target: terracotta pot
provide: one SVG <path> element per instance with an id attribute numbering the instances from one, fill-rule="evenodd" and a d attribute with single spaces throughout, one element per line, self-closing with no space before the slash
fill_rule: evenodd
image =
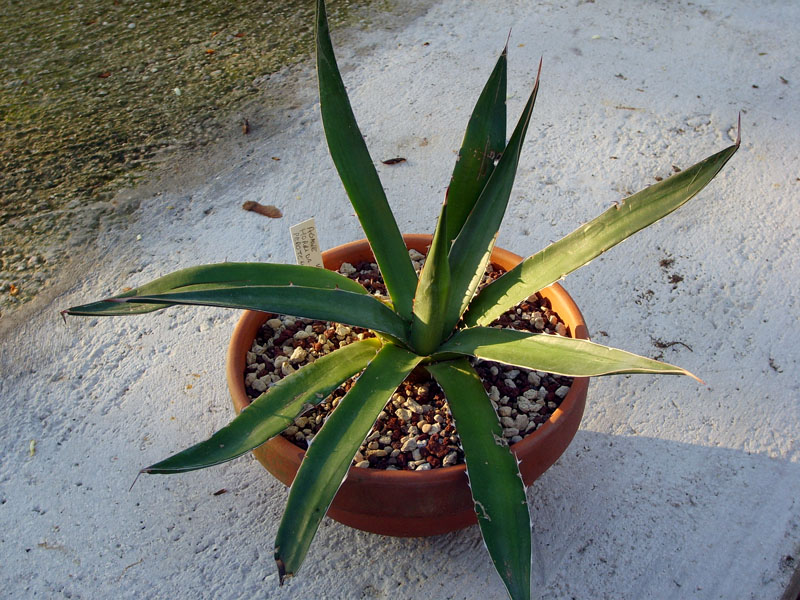
<path id="1" fill-rule="evenodd" d="M 467 481 L 465 464 L 419 472 L 364 469 L 352 467 L 327 513 L 330 517 L 351 527 L 379 534 L 397 536 L 423 536 L 440 534 L 466 527 L 477 522 Z M 525 484 L 529 485 L 551 466 L 566 449 L 577 431 L 584 410 L 589 378 L 576 378 L 560 406 L 545 424 L 510 447 L 520 461 L 520 468 Z M 246 310 L 236 327 L 229 347 L 227 362 L 227 380 L 237 415 L 250 401 L 245 391 L 244 378 L 246 356 L 259 328 L 270 315 Z M 304 456 L 304 451 L 282 437 L 277 436 L 253 451 L 260 463 L 284 484 L 290 485 Z M 573 337 L 588 339 L 588 330 L 579 309 L 560 285 L 554 283 L 540 293 L 547 298 L 568 327 Z M 355 263 L 374 260 L 367 240 L 360 240 L 323 252 L 324 267 L 335 270 L 344 262 Z M 491 263 L 510 269 L 521 261 L 521 257 L 497 247 L 492 254 Z M 431 240 L 431 235 L 404 235 L 408 247 L 426 253 Z"/>

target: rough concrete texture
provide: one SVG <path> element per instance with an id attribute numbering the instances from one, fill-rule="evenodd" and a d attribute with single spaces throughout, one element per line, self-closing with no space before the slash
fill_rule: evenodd
<path id="1" fill-rule="evenodd" d="M 499 245 L 529 255 L 627 195 L 730 144 L 741 110 L 743 147 L 709 188 L 684 208 L 565 279 L 566 286 L 582 308 L 595 340 L 682 365 L 708 382 L 702 387 L 687 378 L 626 376 L 593 380 L 583 426 L 565 456 L 527 492 L 534 522 L 534 595 L 545 598 L 779 598 L 800 555 L 800 426 L 796 284 L 798 273 L 798 93 L 797 30 L 800 6 L 788 0 L 761 4 L 739 0 L 687 2 L 493 2 L 443 0 L 400 30 L 333 31 L 343 73 L 374 160 L 405 156 L 407 163 L 378 167 L 402 231 L 430 233 L 471 108 L 512 26 L 509 69 L 509 120 L 516 119 L 544 56 L 540 94 Z M 195 474 L 143 477 L 128 491 L 138 469 L 205 437 L 233 416 L 223 377 L 225 348 L 237 314 L 216 309 L 171 309 L 156 315 L 117 320 L 59 319 L 58 309 L 107 295 L 181 267 L 227 259 L 293 262 L 287 227 L 314 215 L 324 248 L 363 237 L 328 156 L 323 138 L 311 66 L 288 73 L 295 91 L 281 106 L 260 113 L 252 132 L 191 163 L 175 163 L 160 180 L 129 193 L 146 195 L 130 229 L 107 231 L 86 255 L 94 257 L 67 292 L 2 339 L 0 510 L 0 588 L 8 597 L 335 598 L 504 598 L 504 593 L 475 528 L 431 539 L 394 539 L 361 533 L 325 519 L 300 575 L 280 589 L 270 551 L 287 492 L 249 457 Z M 274 221 L 240 209 L 246 199 L 278 205 L 285 217 Z"/>

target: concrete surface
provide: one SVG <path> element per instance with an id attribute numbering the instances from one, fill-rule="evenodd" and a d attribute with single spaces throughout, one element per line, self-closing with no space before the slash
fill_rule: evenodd
<path id="1" fill-rule="evenodd" d="M 431 232 L 473 102 L 513 26 L 509 63 L 509 121 L 515 121 L 532 85 L 540 55 L 545 59 L 540 93 L 499 245 L 528 255 L 604 210 L 611 203 L 730 144 L 738 113 L 742 114 L 742 148 L 715 182 L 686 207 L 565 279 L 565 285 L 582 308 L 595 340 L 685 366 L 708 382 L 702 387 L 687 378 L 617 377 L 592 381 L 583 426 L 565 456 L 527 492 L 534 521 L 536 598 L 779 598 L 800 556 L 800 396 L 797 287 L 798 271 L 798 108 L 800 6 L 793 2 L 551 2 L 444 0 L 401 29 L 332 32 L 358 121 L 376 161 L 402 155 L 407 163 L 378 167 L 402 231 Z M 249 457 L 202 472 L 170 477 L 144 476 L 128 491 L 138 470 L 210 434 L 233 416 L 223 377 L 225 350 L 236 312 L 211 309 L 172 309 L 156 315 L 116 320 L 69 319 L 64 326 L 57 309 L 95 299 L 192 264 L 225 260 L 293 262 L 288 226 L 315 216 L 324 248 L 363 237 L 327 154 L 319 121 L 313 69 L 286 72 L 294 92 L 253 119 L 253 132 L 190 161 L 171 165 L 161 178 L 127 193 L 145 197 L 134 224 L 126 231 L 107 231 L 87 253 L 86 270 L 63 274 L 70 290 L 2 338 L 0 397 L 0 595 L 12 598 L 504 598 L 476 528 L 430 539 L 393 539 L 361 533 L 325 519 L 299 577 L 280 589 L 270 550 L 287 492 Z M 240 209 L 246 199 L 278 205 L 285 217 L 274 221 Z"/>

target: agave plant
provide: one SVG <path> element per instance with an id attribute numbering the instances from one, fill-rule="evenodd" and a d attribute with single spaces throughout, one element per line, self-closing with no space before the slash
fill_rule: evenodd
<path id="1" fill-rule="evenodd" d="M 630 197 L 526 260 L 477 292 L 506 208 L 539 85 L 539 76 L 507 144 L 506 139 L 506 49 L 500 55 L 472 113 L 424 267 L 417 277 L 354 116 L 333 53 L 323 0 L 318 0 L 316 18 L 316 50 L 322 120 L 331 156 L 373 250 L 391 300 L 385 302 L 369 294 L 361 285 L 339 274 L 315 267 L 254 263 L 220 263 L 181 270 L 112 298 L 68 309 L 67 314 L 101 316 L 140 314 L 179 304 L 249 309 L 336 322 L 372 329 L 378 337 L 350 344 L 283 378 L 210 439 L 142 470 L 147 473 L 177 473 L 206 467 L 239 457 L 280 433 L 311 404 L 317 404 L 348 378 L 361 374 L 313 440 L 292 486 L 275 544 L 275 556 L 281 580 L 298 572 L 315 534 L 358 449 L 394 391 L 420 364 L 443 388 L 460 437 L 481 533 L 497 570 L 512 599 L 530 598 L 530 516 L 516 459 L 502 440 L 501 427 L 469 356 L 574 377 L 627 373 L 690 374 L 684 369 L 584 340 L 486 327 L 503 312 L 681 206 L 707 185 L 737 150 L 739 142 Z"/>

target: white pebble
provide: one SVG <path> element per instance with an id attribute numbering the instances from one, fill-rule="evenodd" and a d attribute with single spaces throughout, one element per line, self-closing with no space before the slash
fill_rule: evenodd
<path id="1" fill-rule="evenodd" d="M 431 428 L 431 424 L 427 423 L 423 423 L 420 428 L 423 433 L 429 433 Z"/>
<path id="2" fill-rule="evenodd" d="M 395 415 L 400 419 L 406 422 L 409 422 L 411 418 L 412 412 L 405 408 L 399 408 L 395 411 Z"/>
<path id="3" fill-rule="evenodd" d="M 431 465 L 429 463 L 425 462 L 425 463 L 418 465 L 415 469 L 415 471 L 424 471 L 429 470 L 431 469 Z"/>
<path id="4" fill-rule="evenodd" d="M 410 437 L 404 441 L 400 449 L 403 452 L 407 452 L 412 451 L 417 449 L 417 445 L 415 437 Z"/>
<path id="5" fill-rule="evenodd" d="M 513 419 L 509 416 L 503 416 L 500 420 L 504 428 L 508 428 L 516 426 L 515 425 L 515 420 Z"/>
<path id="6" fill-rule="evenodd" d="M 529 423 L 529 417 L 524 414 L 518 414 L 514 422 L 514 427 L 521 431 L 525 430 Z"/>
<path id="7" fill-rule="evenodd" d="M 257 358 L 255 352 L 249 351 L 246 354 L 246 363 L 247 365 L 251 365 L 255 363 Z"/>
<path id="8" fill-rule="evenodd" d="M 282 325 L 282 323 L 280 319 L 276 318 L 274 318 L 267 320 L 266 323 L 270 328 L 274 330 L 278 330 Z"/>
<path id="9" fill-rule="evenodd" d="M 369 461 L 367 460 L 363 460 L 361 461 L 356 463 L 355 466 L 359 468 L 368 468 L 369 466 Z"/>
<path id="10" fill-rule="evenodd" d="M 532 411 L 533 406 L 526 398 L 520 397 L 522 398 L 518 398 L 517 404 L 518 410 L 527 413 Z"/>
<path id="11" fill-rule="evenodd" d="M 261 379 L 256 379 L 252 382 L 251 386 L 253 389 L 259 392 L 264 392 L 267 388 L 267 384 Z"/>
<path id="12" fill-rule="evenodd" d="M 292 373 L 295 372 L 295 368 L 290 364 L 286 361 L 281 367 L 281 371 L 284 376 L 287 376 Z"/>
<path id="13" fill-rule="evenodd" d="M 512 444 L 516 443 L 522 440 L 522 437 L 519 435 L 515 435 L 517 436 L 513 436 L 510 441 Z"/>
<path id="14" fill-rule="evenodd" d="M 511 415 L 512 409 L 510 406 L 501 406 L 497 409 L 497 413 L 502 417 L 507 417 Z"/>
<path id="15" fill-rule="evenodd" d="M 566 328 L 562 323 L 558 323 L 555 328 L 555 331 L 557 335 L 562 336 L 566 336 L 567 332 Z"/>
<path id="16" fill-rule="evenodd" d="M 423 407 L 418 403 L 412 399 L 408 399 L 405 403 L 404 406 L 413 412 L 419 414 L 423 414 Z"/>
<path id="17" fill-rule="evenodd" d="M 443 466 L 448 466 L 457 464 L 457 453 L 454 451 L 447 454 L 444 458 L 442 462 Z"/>
<path id="18" fill-rule="evenodd" d="M 302 362 L 307 356 L 308 352 L 302 347 L 299 346 L 294 349 L 289 359 L 290 362 L 295 363 Z"/>
<path id="19" fill-rule="evenodd" d="M 560 386 L 560 387 L 556 389 L 555 394 L 558 398 L 562 398 L 562 399 L 566 396 L 569 391 L 569 386 Z"/>
<path id="20" fill-rule="evenodd" d="M 294 339 L 301 340 L 305 339 L 309 337 L 309 333 L 304 330 L 299 330 L 293 335 Z"/>
<path id="21" fill-rule="evenodd" d="M 528 381 L 531 385 L 536 386 L 540 385 L 541 379 L 540 377 L 536 372 L 532 371 L 528 373 Z"/>
<path id="22" fill-rule="evenodd" d="M 503 436 L 507 438 L 511 438 L 514 436 L 519 435 L 519 431 L 517 428 L 513 427 L 507 427 L 503 429 Z"/>
<path id="23" fill-rule="evenodd" d="M 509 388 L 513 388 L 512 389 L 516 388 L 516 384 L 515 383 L 512 379 L 508 378 L 507 377 L 504 381 L 505 385 Z"/>
<path id="24" fill-rule="evenodd" d="M 500 399 L 500 394 L 498 388 L 495 386 L 491 386 L 489 393 L 489 398 L 495 402 L 498 402 Z"/>
<path id="25" fill-rule="evenodd" d="M 356 271 L 352 264 L 345 262 L 344 261 L 339 268 L 339 272 L 344 275 L 347 275 L 355 273 Z"/>
<path id="26" fill-rule="evenodd" d="M 506 372 L 506 377 L 510 379 L 514 379 L 518 376 L 520 371 L 517 369 L 513 369 Z"/>
<path id="27" fill-rule="evenodd" d="M 422 460 L 422 457 L 419 449 L 416 449 L 412 451 L 412 457 L 414 461 L 418 461 Z"/>

